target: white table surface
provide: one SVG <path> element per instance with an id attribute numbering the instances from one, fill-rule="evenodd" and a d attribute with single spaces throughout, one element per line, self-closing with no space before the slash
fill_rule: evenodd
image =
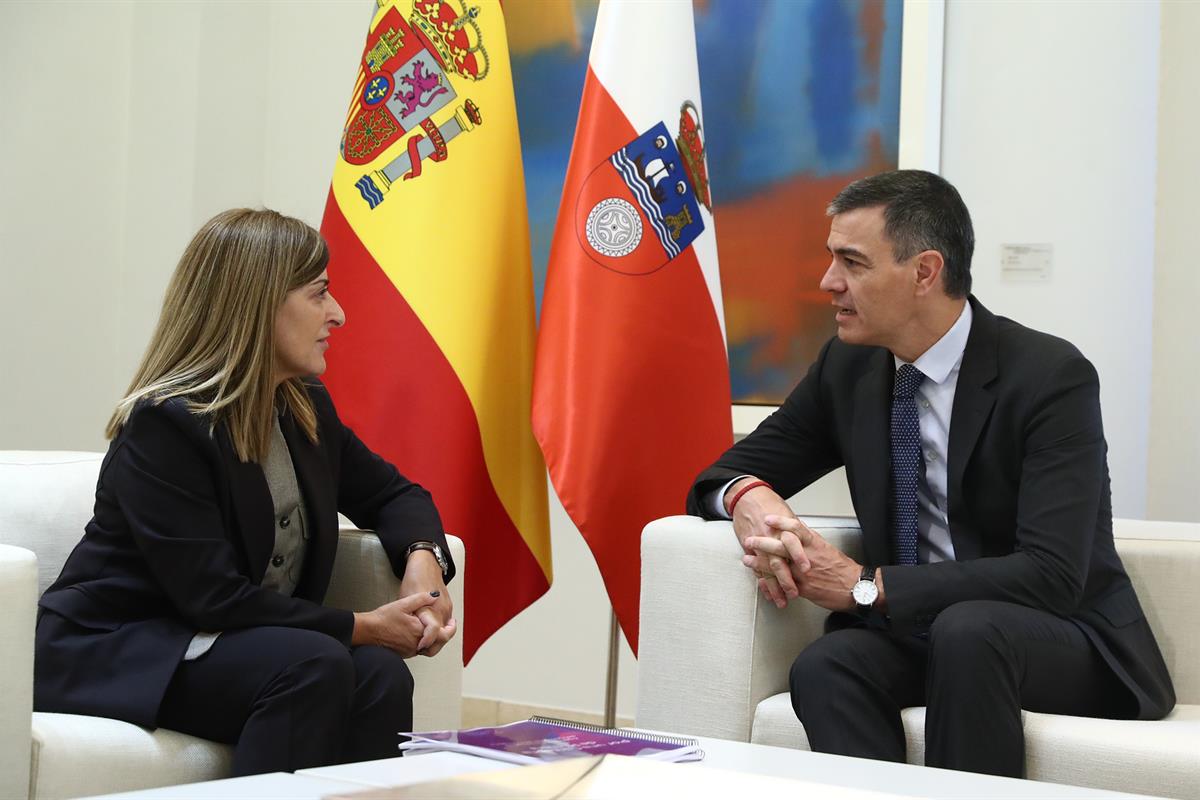
<path id="1" fill-rule="evenodd" d="M 1124 798 L 1145 797 L 1139 795 L 1045 782 L 1000 777 L 913 765 L 831 755 L 778 747 L 698 737 L 707 757 L 699 764 L 731 770 L 873 790 L 934 798 Z"/>
<path id="2" fill-rule="evenodd" d="M 361 791 L 366 787 L 360 782 L 352 782 L 328 778 L 280 772 L 218 780 L 112 794 L 100 796 L 107 800 L 238 800 L 242 798 L 257 800 L 318 800 L 332 794 Z"/>
<path id="3" fill-rule="evenodd" d="M 365 786 L 378 787 L 399 786 L 448 778 L 463 774 L 512 769 L 517 766 L 511 763 L 458 753 L 434 752 L 365 762 L 299 770 L 294 774 L 356 783 L 360 788 Z"/>
<path id="4" fill-rule="evenodd" d="M 777 747 L 701 737 L 696 737 L 705 754 L 704 760 L 674 765 L 681 769 L 715 768 L 815 783 L 863 789 L 886 793 L 958 800 L 994 798 L 1047 798 L 1051 800 L 1075 798 L 1132 798 L 1144 796 L 1044 782 L 1032 781 L 830 755 Z M 425 753 L 398 758 L 297 771 L 297 775 L 321 777 L 376 787 L 407 784 L 450 777 L 456 774 L 512 768 L 510 764 L 458 753 Z"/>
<path id="5" fill-rule="evenodd" d="M 991 798 L 1044 798 L 1051 800 L 1078 798 L 1132 798 L 1144 796 L 1043 782 L 1030 781 L 839 756 L 702 737 L 697 738 L 706 755 L 703 761 L 677 764 L 675 768 L 692 770 L 710 768 L 899 795 L 968 800 Z M 423 753 L 403 757 L 279 773 L 167 787 L 103 796 L 105 800 L 228 800 L 243 798 L 262 800 L 319 800 L 325 796 L 377 787 L 407 785 L 470 773 L 514 769 L 512 764 L 464 754 L 452 753 Z"/>

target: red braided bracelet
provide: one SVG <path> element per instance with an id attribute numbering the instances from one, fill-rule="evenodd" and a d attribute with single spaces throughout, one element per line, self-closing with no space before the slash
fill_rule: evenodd
<path id="1" fill-rule="evenodd" d="M 773 488 L 766 481 L 756 480 L 747 484 L 736 492 L 729 506 L 728 513 L 732 517 L 734 509 L 741 498 L 749 491 L 758 487 L 762 487 Z"/>

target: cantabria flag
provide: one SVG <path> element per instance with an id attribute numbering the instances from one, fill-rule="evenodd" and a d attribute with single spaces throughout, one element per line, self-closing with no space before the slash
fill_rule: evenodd
<path id="1" fill-rule="evenodd" d="M 538 337 L 533 406 L 534 429 L 560 499 L 592 549 L 624 633 L 636 652 L 642 527 L 652 519 L 681 512 L 691 479 L 731 444 L 730 391 L 711 200 L 704 157 L 702 116 L 691 0 L 602 1 L 599 7 L 575 137 L 552 245 Z"/>
<path id="2" fill-rule="evenodd" d="M 369 26 L 321 229 L 331 248 L 330 279 L 348 318 L 325 378 L 342 416 L 367 444 L 431 491 L 448 531 L 463 538 L 468 550 L 464 602 L 471 610 L 463 634 L 466 659 L 506 621 L 546 591 L 552 579 L 544 467 L 529 423 L 534 317 L 530 253 L 520 149 L 503 11 L 497 0 L 381 0 Z"/>

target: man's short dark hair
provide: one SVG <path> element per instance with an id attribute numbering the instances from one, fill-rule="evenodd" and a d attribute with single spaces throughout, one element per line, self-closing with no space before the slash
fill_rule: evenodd
<path id="1" fill-rule="evenodd" d="M 902 262 L 925 250 L 935 250 L 943 256 L 945 265 L 943 271 L 944 289 L 950 297 L 967 297 L 971 287 L 970 267 L 974 246 L 974 234 L 969 212 L 955 187 L 938 175 L 923 170 L 900 170 L 882 173 L 855 181 L 840 191 L 827 208 L 827 215 L 833 216 L 857 209 L 884 206 L 885 233 L 892 242 L 894 259 Z"/>

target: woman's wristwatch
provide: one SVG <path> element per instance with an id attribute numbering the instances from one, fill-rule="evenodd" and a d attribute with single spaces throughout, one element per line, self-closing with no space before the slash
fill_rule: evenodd
<path id="1" fill-rule="evenodd" d="M 414 552 L 418 550 L 426 550 L 432 553 L 442 573 L 443 582 L 448 581 L 449 577 L 449 562 L 443 550 L 437 543 L 426 541 L 421 541 L 413 543 L 409 546 L 405 554 L 406 560 Z"/>

